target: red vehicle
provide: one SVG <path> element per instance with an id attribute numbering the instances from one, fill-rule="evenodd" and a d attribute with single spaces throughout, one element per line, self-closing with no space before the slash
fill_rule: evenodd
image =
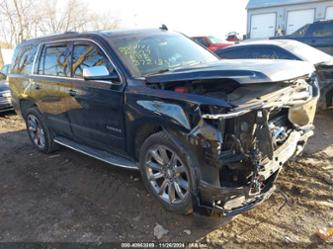
<path id="1" fill-rule="evenodd" d="M 229 32 L 227 35 L 227 36 L 226 40 L 230 42 L 238 42 L 240 41 L 239 34 L 236 32 Z"/>
<path id="2" fill-rule="evenodd" d="M 216 37 L 212 36 L 198 36 L 196 37 L 192 37 L 193 40 L 197 42 L 206 47 L 213 52 L 214 52 L 218 49 L 225 48 L 230 46 L 234 44 L 235 43 L 224 41 Z"/>

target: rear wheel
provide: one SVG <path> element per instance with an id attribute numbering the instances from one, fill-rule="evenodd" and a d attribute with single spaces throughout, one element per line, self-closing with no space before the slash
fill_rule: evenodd
<path id="1" fill-rule="evenodd" d="M 59 147 L 58 145 L 54 143 L 53 138 L 53 137 L 44 122 L 41 115 L 38 110 L 34 108 L 29 108 L 25 113 L 25 120 L 29 137 L 34 146 L 40 151 L 44 153 L 50 153 L 58 149 Z"/>
<path id="2" fill-rule="evenodd" d="M 140 167 L 142 176 L 145 184 L 150 193 L 152 193 L 165 208 L 171 211 L 183 214 L 188 214 L 192 212 L 192 200 L 191 193 L 193 185 L 192 175 L 190 165 L 191 163 L 182 155 L 182 148 L 174 144 L 165 132 L 159 132 L 149 137 L 142 146 L 140 154 Z"/>

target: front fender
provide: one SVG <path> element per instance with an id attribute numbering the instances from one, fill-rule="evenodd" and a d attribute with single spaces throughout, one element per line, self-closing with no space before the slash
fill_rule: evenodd
<path id="1" fill-rule="evenodd" d="M 200 96 L 193 94 L 193 100 L 189 94 L 185 97 L 181 94 L 170 91 L 158 90 L 148 91 L 145 95 L 141 88 L 134 88 L 130 91 L 126 92 L 125 98 L 126 104 L 126 119 L 128 139 L 128 146 L 130 154 L 134 155 L 135 151 L 133 148 L 136 135 L 146 125 L 156 126 L 160 127 L 171 135 L 175 140 L 179 139 L 187 144 L 199 161 L 199 170 L 200 178 L 212 183 L 218 184 L 219 178 L 217 160 L 220 154 L 221 147 L 223 140 L 223 133 L 218 125 L 203 120 L 200 105 L 216 105 L 226 107 L 224 100 L 220 100 L 213 98 L 204 98 L 202 103 L 197 102 Z"/>

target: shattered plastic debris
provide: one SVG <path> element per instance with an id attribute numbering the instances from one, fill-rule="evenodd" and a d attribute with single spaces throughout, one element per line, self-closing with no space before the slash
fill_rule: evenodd
<path id="1" fill-rule="evenodd" d="M 325 241 L 332 242 L 333 242 L 333 228 L 325 228 L 323 227 L 318 229 L 317 233 L 316 233 L 319 238 Z"/>
<path id="2" fill-rule="evenodd" d="M 161 239 L 164 235 L 168 234 L 168 230 L 167 230 L 159 224 L 157 223 L 155 227 L 154 228 L 154 235 L 157 239 Z"/>

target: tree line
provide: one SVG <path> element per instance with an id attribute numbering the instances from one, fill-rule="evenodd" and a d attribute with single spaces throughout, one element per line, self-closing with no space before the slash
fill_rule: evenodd
<path id="1" fill-rule="evenodd" d="M 106 13 L 97 13 L 92 10 L 89 7 L 86 2 L 78 0 L 36 0 L 0 0 L 0 40 L 1 40 L 13 47 L 24 40 L 40 36 L 71 31 L 75 31 L 82 32 L 90 30 L 104 30 L 113 29 L 119 26 L 119 20 Z"/>

